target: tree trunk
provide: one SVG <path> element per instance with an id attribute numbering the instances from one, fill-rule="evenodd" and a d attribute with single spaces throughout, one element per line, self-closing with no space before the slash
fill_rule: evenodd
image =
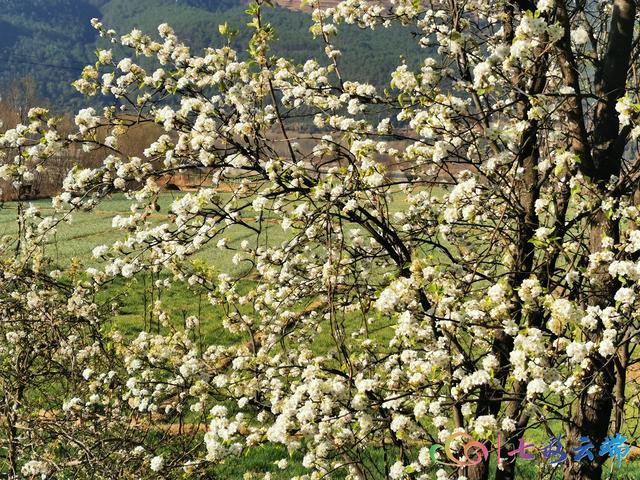
<path id="1" fill-rule="evenodd" d="M 636 2 L 632 0 L 614 0 L 606 49 L 595 74 L 595 84 L 598 101 L 595 110 L 594 127 L 590 152 L 584 149 L 584 139 L 577 146 L 572 144 L 572 150 L 581 157 L 583 171 L 599 186 L 600 200 L 606 195 L 605 185 L 611 177 L 620 175 L 626 134 L 620 134 L 619 122 L 615 107 L 618 99 L 624 96 L 632 49 L 636 10 Z M 569 429 L 567 450 L 571 453 L 580 442 L 580 437 L 588 437 L 597 449 L 607 435 L 615 401 L 614 396 L 616 381 L 615 363 L 613 359 L 605 359 L 596 352 L 590 356 L 591 363 L 586 372 L 583 381 L 584 388 L 579 394 Z M 619 242 L 619 223 L 608 218 L 606 213 L 599 208 L 590 219 L 589 253 L 593 254 L 602 251 L 603 236 L 611 237 L 615 244 Z M 608 273 L 605 264 L 594 272 L 591 279 L 591 289 L 588 293 L 588 304 L 605 307 L 611 304 L 618 283 Z M 604 459 L 595 451 L 593 461 L 567 462 L 564 473 L 565 480 L 592 480 L 601 478 Z M 565 40 L 560 51 L 565 59 L 563 73 L 567 85 L 574 75 L 571 69 L 573 57 L 570 45 L 566 42 L 568 31 L 565 1 L 558 1 L 559 20 L 565 27 Z M 603 326 L 599 325 L 596 331 L 587 337 L 596 343 L 602 338 Z M 580 130 L 573 126 L 574 138 L 585 139 Z M 576 105 L 573 113 L 580 110 L 580 105 Z"/>
<path id="2" fill-rule="evenodd" d="M 615 364 L 611 359 L 605 359 L 596 352 L 591 357 L 591 364 L 585 375 L 583 383 L 584 387 L 578 398 L 569 429 L 567 449 L 570 453 L 580 444 L 580 437 L 588 437 L 597 449 L 607 436 L 614 404 L 614 391 L 616 383 Z M 592 218 L 590 228 L 590 252 L 601 252 L 603 236 L 611 237 L 616 244 L 619 240 L 618 222 L 610 220 L 604 211 L 598 210 Z M 593 480 L 602 478 L 602 466 L 607 457 L 600 457 L 596 450 L 592 461 L 582 460 L 578 462 L 569 461 L 564 472 L 564 480 Z M 601 268 L 592 275 L 592 289 L 589 300 L 590 305 L 606 306 L 611 303 L 616 287 L 616 281 L 609 274 L 606 268 Z M 602 325 L 589 339 L 597 343 L 602 337 Z"/>

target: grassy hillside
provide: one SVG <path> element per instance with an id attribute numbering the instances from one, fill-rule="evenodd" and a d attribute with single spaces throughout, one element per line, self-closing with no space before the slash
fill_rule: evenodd
<path id="1" fill-rule="evenodd" d="M 78 77 L 84 65 L 95 62 L 94 52 L 100 42 L 89 23 L 91 18 L 98 17 L 107 25 L 123 33 L 135 27 L 154 34 L 159 23 L 169 22 L 179 35 L 191 45 L 195 53 L 206 46 L 222 43 L 216 26 L 225 22 L 240 30 L 234 46 L 241 51 L 246 48 L 250 34 L 246 25 L 245 0 L 5 0 L 0 11 L 0 96 L 6 97 L 13 83 L 13 91 L 19 91 L 24 78 L 31 77 L 36 85 L 40 103 L 47 103 L 61 110 L 76 109 L 87 101 L 77 94 L 69 84 Z M 373 32 L 361 30 L 354 26 L 343 26 L 338 44 L 343 50 L 342 64 L 345 77 L 369 82 L 380 85 L 388 82 L 390 74 L 402 53 L 410 64 L 416 64 L 423 53 L 417 46 L 409 30 L 401 27 Z M 323 57 L 323 44 L 312 39 L 309 33 L 310 19 L 308 13 L 276 7 L 267 9 L 266 17 L 275 27 L 278 35 L 273 53 L 302 62 L 311 57 Z M 300 0 L 290 0 L 288 6 L 297 6 Z"/>
<path id="2" fill-rule="evenodd" d="M 296 10 L 301 10 L 301 0 L 274 0 L 274 3 L 280 6 L 291 9 Z M 334 7 L 342 0 L 319 0 L 318 5 L 321 8 L 327 8 Z M 391 0 L 379 0 L 379 4 L 380 3 L 386 6 L 391 6 Z"/>
<path id="3" fill-rule="evenodd" d="M 5 91 L 11 83 L 27 75 L 34 77 L 41 97 L 48 99 L 53 103 L 65 104 L 70 98 L 71 94 L 68 85 L 86 59 L 90 58 L 95 36 L 89 24 L 89 19 L 100 15 L 98 8 L 88 2 L 75 0 L 5 0 L 0 11 L 0 86 L 4 87 L 0 92 Z"/>
<path id="4" fill-rule="evenodd" d="M 134 4 L 128 0 L 112 0 L 103 10 L 105 24 L 116 25 L 123 31 L 136 27 L 148 32 L 155 32 L 157 25 L 168 19 L 178 35 L 186 40 L 197 50 L 209 45 L 221 44 L 223 40 L 218 32 L 217 25 L 225 21 L 240 32 L 233 45 L 242 52 L 249 42 L 250 33 L 246 26 L 247 21 L 243 6 L 221 12 L 203 11 L 199 8 L 182 6 L 172 3 L 150 9 L 155 0 L 139 0 Z M 417 46 L 410 30 L 396 25 L 390 29 L 373 31 L 360 29 L 356 26 L 342 25 L 336 45 L 344 51 L 340 61 L 344 77 L 381 85 L 388 82 L 390 73 L 398 63 L 402 53 L 411 64 L 416 64 L 424 52 Z M 311 21 L 308 14 L 281 8 L 265 9 L 266 19 L 274 25 L 277 36 L 273 49 L 275 54 L 291 58 L 300 63 L 311 57 L 324 58 L 324 44 L 318 40 L 314 40 L 309 32 Z"/>

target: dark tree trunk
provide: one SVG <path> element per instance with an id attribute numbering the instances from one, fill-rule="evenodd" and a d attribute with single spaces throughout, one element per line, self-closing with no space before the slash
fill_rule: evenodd
<path id="1" fill-rule="evenodd" d="M 604 197 L 605 189 L 601 187 L 613 176 L 620 175 L 625 140 L 624 135 L 619 134 L 619 123 L 615 108 L 617 100 L 624 95 L 632 47 L 636 7 L 635 0 L 614 0 L 607 47 L 596 73 L 596 88 L 598 99 L 595 115 L 592 151 L 592 159 L 586 172 L 601 188 L 600 192 Z M 591 356 L 591 364 L 585 375 L 583 389 L 574 408 L 572 422 L 569 428 L 568 451 L 579 444 L 580 436 L 589 437 L 594 445 L 599 446 L 608 434 L 615 399 L 616 383 L 615 362 L 611 359 L 604 359 L 597 353 Z M 605 235 L 612 238 L 616 244 L 619 240 L 619 226 L 617 222 L 609 219 L 604 211 L 598 210 L 592 217 L 590 223 L 590 252 L 595 253 L 602 250 L 602 240 Z M 618 285 L 605 268 L 601 268 L 593 274 L 588 300 L 591 305 L 609 306 Z M 596 455 L 593 461 L 568 462 L 564 474 L 565 480 L 592 480 L 601 478 L 604 458 Z M 601 325 L 590 339 L 597 342 L 601 337 L 603 329 Z"/>
<path id="2" fill-rule="evenodd" d="M 537 141 L 538 133 L 538 124 L 534 121 L 524 133 L 518 156 L 518 163 L 524 170 L 523 182 L 520 188 L 520 207 L 521 213 L 518 219 L 518 242 L 514 262 L 516 267 L 514 273 L 510 275 L 509 282 L 512 288 L 516 288 L 529 276 L 533 266 L 534 247 L 531 241 L 538 226 L 538 221 L 535 212 L 535 202 L 539 198 L 538 173 L 536 167 L 538 163 L 539 153 Z M 513 338 L 505 333 L 503 329 L 495 333 L 492 348 L 492 352 L 498 360 L 499 366 L 496 376 L 503 390 L 510 371 L 510 362 L 509 357 L 513 347 Z M 484 388 L 480 393 L 476 416 L 487 415 L 497 415 L 500 410 L 503 393 L 501 389 Z M 469 480 L 487 480 L 489 476 L 489 461 L 484 461 L 476 465 L 468 467 L 466 475 Z M 539 93 L 544 87 L 545 76 L 542 72 L 545 61 L 539 68 L 540 73 L 533 87 L 534 93 Z M 522 322 L 522 309 L 517 305 L 512 313 L 518 324 Z M 524 96 L 521 100 L 521 115 L 525 116 L 530 104 Z M 506 475 L 512 470 L 512 465 L 500 473 Z M 515 407 L 514 418 L 519 407 Z M 505 476 L 505 480 L 513 477 Z M 491 444 L 487 443 L 489 449 Z"/>
<path id="3" fill-rule="evenodd" d="M 584 378 L 584 388 L 578 398 L 573 414 L 573 422 L 569 428 L 568 443 L 567 448 L 570 452 L 580 444 L 580 437 L 588 437 L 597 448 L 608 435 L 613 408 L 615 401 L 614 395 L 616 383 L 615 363 L 611 358 L 607 359 L 596 353 L 591 358 L 592 363 Z M 605 235 L 612 238 L 616 244 L 619 240 L 619 230 L 617 221 L 610 220 L 604 211 L 598 210 L 591 220 L 590 233 L 590 248 L 593 253 L 602 250 L 602 239 Z M 590 304 L 604 306 L 609 305 L 615 293 L 617 283 L 608 273 L 607 269 L 601 269 L 593 274 L 590 296 Z M 607 457 L 599 457 L 596 451 L 593 461 L 568 462 L 564 475 L 565 480 L 585 480 L 600 479 L 602 475 L 602 466 Z M 602 328 L 598 328 L 590 339 L 595 342 L 602 338 Z M 590 387 L 598 386 L 594 391 Z"/>

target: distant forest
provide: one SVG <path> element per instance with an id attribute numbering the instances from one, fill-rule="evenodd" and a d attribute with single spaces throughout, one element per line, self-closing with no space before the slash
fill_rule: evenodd
<path id="1" fill-rule="evenodd" d="M 5 100 L 15 99 L 16 105 L 44 103 L 59 111 L 72 110 L 87 102 L 69 84 L 78 77 L 84 65 L 94 63 L 96 49 L 109 46 L 104 40 L 99 38 L 88 22 L 96 16 L 107 26 L 123 34 L 136 27 L 151 35 L 157 34 L 157 26 L 167 21 L 190 46 L 195 53 L 207 46 L 222 45 L 222 40 L 217 27 L 225 22 L 240 32 L 233 42 L 239 51 L 245 50 L 250 34 L 246 28 L 245 0 L 3 0 L 0 12 L 0 96 Z M 388 84 L 391 71 L 397 66 L 401 53 L 409 65 L 415 67 L 425 52 L 420 49 L 411 30 L 401 27 L 371 31 L 347 25 L 341 27 L 337 45 L 342 48 L 341 68 L 346 78 L 369 82 L 378 85 Z M 277 40 L 274 44 L 273 53 L 301 63 L 311 57 L 325 60 L 322 41 L 312 39 L 309 29 L 311 21 L 308 13 L 277 8 L 266 8 L 266 17 L 276 28 Z"/>

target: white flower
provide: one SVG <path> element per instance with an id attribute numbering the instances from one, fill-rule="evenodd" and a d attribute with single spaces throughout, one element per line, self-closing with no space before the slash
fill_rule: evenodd
<path id="1" fill-rule="evenodd" d="M 580 276 L 579 272 L 574 270 L 570 270 L 565 276 L 565 280 L 569 286 L 570 287 L 572 287 L 579 278 Z"/>
<path id="2" fill-rule="evenodd" d="M 108 251 L 108 247 L 105 245 L 101 245 L 96 247 L 92 250 L 92 254 L 94 258 L 100 258 L 104 256 Z"/>
<path id="3" fill-rule="evenodd" d="M 130 58 L 125 58 L 119 62 L 117 67 L 124 73 L 126 73 L 130 72 L 132 66 L 132 62 Z"/>
<path id="4" fill-rule="evenodd" d="M 617 331 L 614 329 L 606 329 L 603 333 L 603 339 L 600 343 L 598 351 L 603 357 L 609 357 L 615 354 L 616 350 L 615 342 L 617 334 Z"/>
<path id="5" fill-rule="evenodd" d="M 404 277 L 400 277 L 395 280 L 386 288 L 382 291 L 375 303 L 375 308 L 381 312 L 388 312 L 392 310 L 400 303 L 406 303 L 412 300 L 415 292 L 414 291 L 410 280 Z"/>
<path id="6" fill-rule="evenodd" d="M 426 466 L 430 465 L 431 461 L 429 449 L 426 447 L 424 447 L 419 450 L 418 460 L 421 465 Z"/>
<path id="7" fill-rule="evenodd" d="M 587 393 L 590 395 L 594 395 L 601 391 L 601 387 L 600 386 L 596 384 L 592 384 L 587 390 Z"/>
<path id="8" fill-rule="evenodd" d="M 404 467 L 402 463 L 403 462 L 398 461 L 392 465 L 389 471 L 389 475 L 391 479 L 399 479 L 403 478 L 404 474 Z"/>
<path id="9" fill-rule="evenodd" d="M 632 117 L 634 110 L 633 103 L 629 95 L 625 95 L 616 102 L 615 108 L 618 113 L 619 121 L 621 126 L 626 126 L 631 124 Z"/>
<path id="10" fill-rule="evenodd" d="M 460 389 L 466 392 L 471 390 L 477 386 L 490 383 L 491 377 L 487 371 L 483 370 L 478 370 L 464 377 L 460 382 Z"/>
<path id="11" fill-rule="evenodd" d="M 496 418 L 492 415 L 483 415 L 475 419 L 473 423 L 473 431 L 480 435 L 493 431 L 497 429 L 497 422 Z"/>
<path id="12" fill-rule="evenodd" d="M 515 430 L 517 426 L 516 421 L 508 417 L 505 417 L 502 422 L 501 425 L 501 430 L 505 431 L 506 432 L 510 432 L 515 431 Z"/>
<path id="13" fill-rule="evenodd" d="M 530 278 L 523 281 L 518 292 L 519 297 L 525 302 L 529 303 L 533 302 L 542 295 L 543 291 L 537 278 Z"/>
<path id="14" fill-rule="evenodd" d="M 599 346 L 598 352 L 604 357 L 609 357 L 615 354 L 616 349 L 614 344 L 611 340 L 607 339 L 603 340 L 602 340 Z"/>
<path id="15" fill-rule="evenodd" d="M 503 283 L 498 283 L 491 286 L 487 291 L 488 296 L 490 297 L 493 302 L 497 303 L 501 303 L 506 297 L 508 292 L 507 289 Z"/>
<path id="16" fill-rule="evenodd" d="M 566 299 L 555 299 L 550 307 L 551 313 L 551 317 L 547 325 L 552 332 L 557 335 L 560 335 L 564 329 L 565 325 L 570 321 L 574 319 L 575 313 L 575 309 L 572 303 Z"/>
<path id="17" fill-rule="evenodd" d="M 477 64 L 474 68 L 473 72 L 474 80 L 474 88 L 484 88 L 491 85 L 491 84 L 495 83 L 496 79 L 492 74 L 491 65 L 486 61 Z"/>
<path id="18" fill-rule="evenodd" d="M 526 59 L 531 49 L 531 43 L 523 39 L 516 39 L 512 44 L 510 48 L 510 52 L 511 56 L 518 60 L 522 61 Z"/>
<path id="19" fill-rule="evenodd" d="M 174 35 L 174 31 L 167 23 L 163 23 L 158 26 L 158 31 L 161 37 L 165 38 L 171 35 Z"/>
<path id="20" fill-rule="evenodd" d="M 41 461 L 32 460 L 22 465 L 21 472 L 23 476 L 28 477 L 32 477 L 40 475 L 45 479 L 48 472 L 48 467 L 46 463 Z"/>
<path id="21" fill-rule="evenodd" d="M 499 362 L 495 355 L 490 354 L 485 357 L 482 362 L 483 371 L 484 370 L 488 371 L 493 370 L 499 367 Z"/>
<path id="22" fill-rule="evenodd" d="M 166 131 L 172 130 L 174 124 L 174 120 L 176 115 L 175 111 L 169 106 L 166 106 L 156 111 L 155 116 L 156 121 L 163 124 Z"/>
<path id="23" fill-rule="evenodd" d="M 228 158 L 230 165 L 234 167 L 235 168 L 241 168 L 250 165 L 250 161 L 249 160 L 246 156 L 240 154 L 236 154 L 233 156 Z"/>
<path id="24" fill-rule="evenodd" d="M 101 64 L 106 64 L 110 62 L 112 58 L 112 51 L 110 50 L 99 50 L 97 54 L 98 60 Z"/>
<path id="25" fill-rule="evenodd" d="M 384 182 L 384 175 L 383 175 L 378 172 L 373 172 L 372 174 L 368 175 L 364 178 L 365 183 L 372 187 L 377 187 L 383 184 Z"/>
<path id="26" fill-rule="evenodd" d="M 628 242 L 625 248 L 625 251 L 633 253 L 637 252 L 640 248 L 640 230 L 634 230 L 629 233 Z"/>
<path id="27" fill-rule="evenodd" d="M 536 394 L 542 394 L 547 390 L 547 385 L 545 381 L 540 378 L 537 378 L 528 383 L 527 390 L 527 396 L 530 397 Z"/>
<path id="28" fill-rule="evenodd" d="M 631 305 L 634 301 L 636 296 L 632 288 L 624 287 L 618 290 L 614 296 L 614 300 L 621 303 L 625 305 Z"/>
<path id="29" fill-rule="evenodd" d="M 572 40 L 574 44 L 579 45 L 586 44 L 589 40 L 589 36 L 587 31 L 582 27 L 578 27 L 577 29 L 571 31 L 571 40 Z"/>
<path id="30" fill-rule="evenodd" d="M 552 229 L 545 227 L 538 227 L 540 228 L 536 229 L 535 236 L 538 240 L 543 241 L 545 241 L 553 231 Z"/>
<path id="31" fill-rule="evenodd" d="M 572 362 L 578 364 L 582 362 L 586 358 L 589 353 L 590 348 L 593 344 L 591 342 L 585 343 L 574 341 L 569 344 L 566 349 L 567 356 L 571 359 Z"/>
<path id="32" fill-rule="evenodd" d="M 386 134 L 391 133 L 391 126 L 390 119 L 388 118 L 384 118 L 386 119 L 381 120 L 377 127 L 377 133 L 382 134 Z"/>
<path id="33" fill-rule="evenodd" d="M 598 324 L 598 320 L 595 316 L 595 315 L 591 313 L 581 318 L 580 322 L 581 326 L 587 330 L 594 330 L 597 328 Z"/>
<path id="34" fill-rule="evenodd" d="M 75 123 L 79 128 L 80 133 L 83 134 L 87 133 L 88 130 L 97 126 L 99 122 L 99 119 L 96 115 L 96 111 L 92 108 L 87 108 L 85 109 L 81 109 L 75 117 Z"/>
<path id="35" fill-rule="evenodd" d="M 128 278 L 132 277 L 135 272 L 135 265 L 133 264 L 128 263 L 123 265 L 121 271 L 122 276 L 126 278 Z"/>
<path id="36" fill-rule="evenodd" d="M 262 211 L 267 204 L 269 200 L 265 197 L 261 196 L 258 196 L 253 200 L 252 205 L 254 209 L 258 213 Z"/>
<path id="37" fill-rule="evenodd" d="M 138 444 L 131 452 L 131 454 L 134 456 L 140 456 L 145 450 L 143 446 L 139 445 Z"/>
<path id="38" fill-rule="evenodd" d="M 440 416 L 435 416 L 432 421 L 433 425 L 438 428 L 442 428 L 446 427 L 449 422 L 448 418 L 446 416 L 438 415 Z"/>
<path id="39" fill-rule="evenodd" d="M 399 90 L 410 91 L 416 88 L 418 85 L 417 79 L 413 73 L 409 71 L 407 65 L 400 65 L 392 75 L 392 86 L 399 89 Z"/>
<path id="40" fill-rule="evenodd" d="M 413 412 L 415 417 L 418 419 L 424 417 L 428 414 L 428 409 L 427 405 L 425 401 L 420 401 L 415 404 Z"/>
<path id="41" fill-rule="evenodd" d="M 65 412 L 73 409 L 78 405 L 82 403 L 82 401 L 79 397 L 75 397 L 67 401 L 63 402 L 63 404 L 62 408 Z"/>
<path id="42" fill-rule="evenodd" d="M 164 465 L 164 460 L 162 456 L 156 456 L 151 459 L 150 464 L 150 469 L 155 472 L 158 472 L 162 470 Z"/>
<path id="43" fill-rule="evenodd" d="M 541 12 L 546 12 L 552 10 L 555 6 L 555 0 L 538 0 L 537 5 L 537 9 Z"/>
<path id="44" fill-rule="evenodd" d="M 408 425 L 410 421 L 409 418 L 403 415 L 398 415 L 393 418 L 393 419 L 390 425 L 391 430 L 395 432 L 397 432 L 404 428 Z"/>

